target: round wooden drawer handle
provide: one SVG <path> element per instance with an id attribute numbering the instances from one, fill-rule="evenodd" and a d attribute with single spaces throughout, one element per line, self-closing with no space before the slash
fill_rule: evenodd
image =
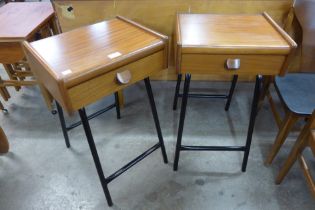
<path id="1" fill-rule="evenodd" d="M 237 59 L 227 59 L 225 65 L 226 69 L 229 70 L 235 70 L 240 69 L 241 62 L 240 59 L 236 58 Z"/>
<path id="2" fill-rule="evenodd" d="M 128 84 L 130 82 L 131 78 L 131 74 L 129 70 L 125 70 L 125 71 L 117 73 L 116 75 L 117 81 L 121 84 Z"/>

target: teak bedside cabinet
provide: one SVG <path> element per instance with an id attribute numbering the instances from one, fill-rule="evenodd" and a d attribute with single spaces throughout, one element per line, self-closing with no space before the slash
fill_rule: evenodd
<path id="1" fill-rule="evenodd" d="M 178 170 L 178 164 L 180 151 L 244 151 L 242 170 L 245 173 L 247 164 L 255 121 L 258 110 L 258 103 L 263 97 L 261 86 L 267 88 L 270 80 L 269 77 L 275 75 L 284 75 L 291 58 L 293 50 L 297 45 L 272 19 L 266 12 L 262 14 L 252 15 L 238 14 L 234 15 L 208 14 L 178 14 L 176 22 L 175 47 L 175 63 L 178 74 L 177 87 L 175 91 L 174 104 L 177 103 L 178 96 L 182 96 L 182 100 L 177 140 L 174 164 L 174 170 Z M 182 137 L 188 97 L 190 96 L 189 91 L 191 74 L 246 75 L 251 76 L 256 76 L 256 81 L 246 142 L 244 146 L 195 146 L 181 145 Z M 185 78 L 183 94 L 179 94 L 179 90 L 182 74 L 185 74 Z M 264 81 L 264 85 L 262 85 L 263 77 L 265 77 Z"/>
<path id="2" fill-rule="evenodd" d="M 89 145 L 101 183 L 109 206 L 113 205 L 107 186 L 110 182 L 157 149 L 161 148 L 164 162 L 167 163 L 167 159 L 163 139 L 153 95 L 150 83 L 149 76 L 167 67 L 168 53 L 168 38 L 134 22 L 121 17 L 116 17 L 115 19 L 101 22 L 31 43 L 24 42 L 25 49 L 27 57 L 34 72 L 38 79 L 45 87 L 64 110 L 71 114 L 76 111 L 79 112 Z M 158 136 L 159 142 L 123 167 L 111 175 L 105 178 L 100 162 L 84 107 L 106 96 L 124 88 L 143 79 L 144 79 Z"/>
<path id="3" fill-rule="evenodd" d="M 10 95 L 5 86 L 15 86 L 16 90 L 25 85 L 33 85 L 38 83 L 33 80 L 23 80 L 28 77 L 32 76 L 32 72 L 28 70 L 28 64 L 25 59 L 25 55 L 22 48 L 22 42 L 26 40 L 31 41 L 38 39 L 39 31 L 42 31 L 41 36 L 50 36 L 52 31 L 53 34 L 58 34 L 53 7 L 50 2 L 20 2 L 16 3 L 8 3 L 0 8 L 0 63 L 2 63 L 10 79 L 11 80 L 0 80 L 0 92 L 2 97 L 7 101 L 10 97 Z M 50 105 L 49 98 L 42 89 L 47 105 Z M 5 110 L 1 103 L 0 101 L 0 109 Z"/>

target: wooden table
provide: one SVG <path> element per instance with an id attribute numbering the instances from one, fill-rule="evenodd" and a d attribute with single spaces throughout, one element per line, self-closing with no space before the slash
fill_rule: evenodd
<path id="1" fill-rule="evenodd" d="M 225 14 L 258 14 L 266 11 L 280 26 L 285 25 L 287 30 L 294 32 L 298 38 L 301 33 L 297 23 L 292 25 L 292 21 L 288 21 L 294 16 L 292 7 L 294 1 L 290 0 L 219 0 L 169 0 L 165 1 L 157 0 L 95 0 L 91 1 L 85 0 L 53 0 L 62 30 L 66 31 L 93 23 L 112 18 L 118 14 L 138 22 L 150 28 L 158 31 L 170 37 L 171 43 L 175 29 L 175 21 L 177 13 L 202 13 Z M 174 64 L 173 47 L 170 52 L 170 56 L 169 67 L 155 76 L 149 78 L 153 79 L 162 80 L 176 80 L 176 75 Z M 194 74 L 193 80 L 212 80 L 225 81 L 230 80 L 229 75 L 200 75 Z M 299 60 L 300 53 L 296 52 L 294 62 L 290 62 L 289 71 L 299 71 Z M 243 75 L 239 75 L 239 81 L 253 81 L 254 78 Z"/>
<path id="2" fill-rule="evenodd" d="M 180 151 L 244 151 L 244 156 L 241 170 L 245 173 L 248 159 L 259 99 L 263 99 L 263 89 L 267 89 L 269 84 L 269 77 L 275 75 L 284 75 L 292 55 L 293 49 L 296 48 L 296 43 L 269 17 L 267 13 L 256 15 L 231 15 L 209 14 L 178 14 L 176 22 L 175 66 L 178 73 L 177 87 L 175 92 L 174 103 L 175 105 L 179 96 L 182 96 L 182 101 L 175 156 L 174 167 L 177 171 Z M 195 95 L 189 93 L 191 74 L 208 75 L 206 74 L 223 75 L 241 75 L 256 76 L 256 81 L 246 142 L 245 146 L 190 146 L 181 144 L 187 103 L 188 97 Z M 179 94 L 179 90 L 182 74 L 185 74 L 185 78 L 183 94 Z M 265 79 L 264 85 L 261 84 L 263 75 Z M 216 97 L 216 95 L 205 95 L 209 97 Z M 198 96 L 203 97 L 200 93 Z"/>
<path id="3" fill-rule="evenodd" d="M 32 74 L 25 59 L 25 55 L 23 51 L 21 43 L 26 40 L 31 41 L 58 33 L 53 9 L 51 3 L 47 2 L 30 2 L 24 3 L 21 2 L 17 3 L 9 3 L 1 7 L 0 8 L 0 60 L 9 76 L 10 80 L 0 80 L 0 93 L 5 101 L 11 97 L 5 86 L 15 86 L 18 91 L 20 86 L 37 84 L 35 80 L 23 81 L 27 77 L 31 77 Z M 48 96 L 44 95 L 47 103 L 49 104 Z M 4 109 L 0 101 L 0 109 Z"/>
<path id="4" fill-rule="evenodd" d="M 24 42 L 25 49 L 30 65 L 38 79 L 60 105 L 65 110 L 70 114 L 78 110 L 87 138 L 95 164 L 108 204 L 112 206 L 112 201 L 107 186 L 107 184 L 157 149 L 161 147 L 164 162 L 167 163 L 167 158 L 154 100 L 149 79 L 149 76 L 160 71 L 167 66 L 168 50 L 168 39 L 164 36 L 127 19 L 118 16 L 117 18 L 107 21 L 100 22 L 89 26 L 83 27 L 52 37 L 40 40 L 32 43 Z M 130 85 L 144 79 L 159 140 L 159 142 L 113 174 L 105 178 L 96 149 L 86 113 L 84 107 L 108 95 L 118 91 Z"/>

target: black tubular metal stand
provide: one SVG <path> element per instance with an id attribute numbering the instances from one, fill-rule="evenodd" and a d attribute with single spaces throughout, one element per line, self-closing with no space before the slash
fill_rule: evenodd
<path id="1" fill-rule="evenodd" d="M 83 123 L 80 121 L 74 123 L 68 126 L 66 124 L 64 116 L 63 110 L 59 103 L 56 101 L 57 112 L 58 112 L 60 122 L 63 134 L 67 148 L 70 148 L 70 143 L 69 139 L 68 132 L 69 131 L 77 127 Z M 118 92 L 115 92 L 114 97 L 115 95 L 115 103 L 108 106 L 96 112 L 91 114 L 92 115 L 87 116 L 87 119 L 90 120 L 110 110 L 115 107 L 116 107 L 117 119 L 119 119 L 121 118 L 120 113 L 119 101 Z"/>
<path id="2" fill-rule="evenodd" d="M 188 94 L 188 97 L 191 98 L 198 98 L 223 99 L 227 99 L 226 105 L 225 106 L 225 110 L 228 111 L 233 95 L 238 78 L 238 75 L 233 75 L 233 77 L 228 95 L 222 94 Z M 176 110 L 177 108 L 178 97 L 183 97 L 183 94 L 179 93 L 180 89 L 180 86 L 182 78 L 182 74 L 178 74 L 176 85 L 174 98 L 173 105 L 173 110 Z"/>
<path id="3" fill-rule="evenodd" d="M 106 199 L 109 206 L 112 206 L 113 204 L 107 185 L 107 182 L 105 178 L 101 164 L 99 158 L 98 154 L 93 137 L 90 127 L 88 118 L 85 111 L 85 108 L 83 108 L 79 110 L 79 113 L 83 126 L 86 136 L 90 149 L 97 171 Z"/>
<path id="4" fill-rule="evenodd" d="M 175 172 L 178 168 L 179 156 L 180 155 L 182 136 L 183 130 L 185 117 L 186 113 L 186 109 L 188 97 L 189 88 L 190 84 L 191 76 L 190 74 L 186 74 L 185 77 L 184 87 L 182 101 L 180 115 L 179 125 L 177 139 L 175 154 L 173 169 Z"/>
<path id="5" fill-rule="evenodd" d="M 225 110 L 228 111 L 231 103 L 232 98 L 235 88 L 238 78 L 238 75 L 234 75 L 232 80 L 231 85 L 228 96 L 227 100 L 228 99 L 225 106 Z"/>
<path id="6" fill-rule="evenodd" d="M 248 160 L 249 153 L 251 144 L 253 131 L 258 108 L 258 104 L 260 96 L 261 88 L 262 76 L 257 75 L 256 80 L 254 94 L 252 104 L 249 124 L 246 143 L 245 146 L 189 146 L 181 144 L 184 124 L 186 112 L 188 96 L 189 96 L 189 86 L 191 78 L 191 74 L 186 74 L 185 77 L 184 87 L 182 101 L 177 139 L 175 154 L 173 170 L 177 172 L 180 153 L 180 151 L 243 151 L 244 155 L 242 165 L 242 171 L 245 173 Z M 231 94 L 232 96 L 235 86 L 232 81 L 232 86 L 230 90 L 229 98 Z M 235 82 L 236 84 L 237 79 L 236 77 Z"/>
<path id="7" fill-rule="evenodd" d="M 175 92 L 173 106 L 173 110 L 176 110 L 177 109 L 177 105 L 179 94 L 180 86 L 182 78 L 182 74 L 178 74 L 177 77 L 176 87 Z"/>
<path id="8" fill-rule="evenodd" d="M 246 170 L 248 159 L 249 154 L 252 140 L 252 136 L 254 128 L 256 118 L 258 111 L 258 105 L 261 93 L 261 86 L 263 78 L 261 75 L 257 75 L 256 78 L 255 87 L 252 104 L 250 118 L 246 142 L 245 149 L 242 166 L 242 171 L 245 172 Z"/>
<path id="9" fill-rule="evenodd" d="M 153 116 L 156 129 L 159 140 L 159 143 L 161 147 L 161 150 L 163 158 L 164 163 L 168 163 L 168 161 L 164 144 L 164 142 L 161 130 L 160 125 L 156 108 L 153 94 L 149 78 L 145 78 L 144 80 L 150 104 L 151 110 Z"/>
<path id="10" fill-rule="evenodd" d="M 67 148 L 68 148 L 70 147 L 70 143 L 68 134 L 66 125 L 64 117 L 64 114 L 62 108 L 56 100 L 56 105 L 59 118 L 63 134 Z"/>
<path id="11" fill-rule="evenodd" d="M 80 109 L 79 112 L 80 116 L 86 136 L 93 158 L 98 175 L 108 204 L 110 206 L 114 205 L 113 204 L 108 188 L 108 184 L 116 178 L 149 155 L 153 152 L 159 148 L 161 148 L 164 164 L 168 162 L 161 130 L 159 121 L 153 95 L 151 86 L 149 78 L 145 78 L 144 80 L 146 88 L 147 93 L 149 98 L 151 109 L 155 124 L 159 140 L 160 141 L 150 148 L 118 170 L 111 175 L 106 178 L 104 174 L 95 144 L 92 133 L 90 128 L 89 121 L 84 108 Z"/>

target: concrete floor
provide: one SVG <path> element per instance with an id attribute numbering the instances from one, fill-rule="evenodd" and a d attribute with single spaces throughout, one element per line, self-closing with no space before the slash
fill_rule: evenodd
<path id="1" fill-rule="evenodd" d="M 271 167 L 265 167 L 263 163 L 277 132 L 276 126 L 266 101 L 257 118 L 247 172 L 243 174 L 240 169 L 243 153 L 237 152 L 181 152 L 178 172 L 173 172 L 172 167 L 179 116 L 179 110 L 175 111 L 171 108 L 175 82 L 165 82 L 159 81 L 152 84 L 169 160 L 169 164 L 163 164 L 160 149 L 108 185 L 114 202 L 112 209 L 261 209 L 315 209 L 315 202 L 311 195 L 301 171 L 296 164 L 280 186 L 275 185 L 274 180 L 298 133 L 294 132 L 281 150 Z M 52 115 L 46 108 L 37 88 L 24 88 L 18 93 L 11 89 L 12 99 L 4 104 L 10 112 L 6 115 L 0 113 L 1 124 L 9 139 L 11 148 L 8 154 L 0 156 L 0 210 L 35 209 L 108 209 L 82 127 L 70 131 L 71 149 L 66 148 L 57 115 Z M 103 168 L 107 176 L 158 141 L 146 94 L 143 82 L 141 82 L 125 90 L 126 103 L 121 120 L 116 120 L 115 111 L 110 111 L 90 122 Z M 183 139 L 183 143 L 211 145 L 233 145 L 244 144 L 247 130 L 253 85 L 252 83 L 238 83 L 229 113 L 224 111 L 224 100 L 203 100 L 189 99 L 186 121 Z M 228 90 L 229 83 L 220 83 L 192 82 L 191 91 L 208 91 L 224 93 Z M 111 103 L 114 97 L 110 96 L 86 109 L 90 112 Z M 76 120 L 78 116 L 67 118 L 68 122 Z M 315 169 L 314 160 L 311 167 Z"/>

